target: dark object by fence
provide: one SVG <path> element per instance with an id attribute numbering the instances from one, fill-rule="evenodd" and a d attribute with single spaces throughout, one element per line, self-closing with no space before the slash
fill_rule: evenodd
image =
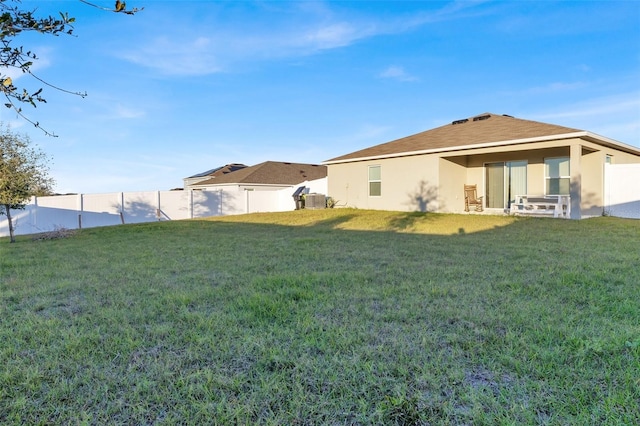
<path id="1" fill-rule="evenodd" d="M 303 209 L 305 206 L 305 196 L 308 192 L 309 191 L 305 186 L 301 186 L 296 189 L 296 190 L 292 196 L 294 200 L 296 207 L 295 209 L 298 210 Z"/>

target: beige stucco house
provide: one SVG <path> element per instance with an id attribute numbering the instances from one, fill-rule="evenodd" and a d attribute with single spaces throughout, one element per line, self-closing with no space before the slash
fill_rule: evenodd
<path id="1" fill-rule="evenodd" d="M 574 219 L 602 215 L 604 202 L 604 166 L 608 163 L 619 164 L 640 163 L 640 149 L 587 131 L 490 113 L 485 113 L 477 116 L 458 120 L 437 128 L 327 160 L 323 164 L 328 166 L 328 194 L 341 206 L 370 209 L 464 213 L 464 184 L 477 185 L 478 195 L 483 197 L 483 213 L 508 213 L 517 195 L 565 195 L 570 197 L 570 217 Z"/>

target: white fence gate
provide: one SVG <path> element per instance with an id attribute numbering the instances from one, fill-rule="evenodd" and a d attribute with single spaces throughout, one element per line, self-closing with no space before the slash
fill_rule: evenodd
<path id="1" fill-rule="evenodd" d="M 84 194 L 42 197 L 33 197 L 24 210 L 11 210 L 16 235 L 21 235 L 52 231 L 59 228 L 73 229 L 157 221 L 187 219 L 258 212 L 267 212 L 290 211 L 295 209 L 295 202 L 292 196 L 296 188 L 303 185 L 312 188 L 316 192 L 326 193 L 326 178 L 302 184 L 278 190 L 258 191 L 248 191 L 238 187 L 210 190 L 127 192 L 100 194 Z M 0 219 L 0 237 L 9 236 L 8 222 L 4 214 Z"/>
<path id="2" fill-rule="evenodd" d="M 605 186 L 604 190 L 605 202 L 604 210 L 607 215 L 626 218 L 633 218 L 640 219 L 640 164 L 606 164 L 605 169 L 604 178 Z"/>

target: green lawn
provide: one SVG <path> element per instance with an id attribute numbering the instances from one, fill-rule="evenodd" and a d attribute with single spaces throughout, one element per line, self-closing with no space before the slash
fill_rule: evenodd
<path id="1" fill-rule="evenodd" d="M 24 235 L 14 244 L 0 238 L 0 424 L 233 424 L 622 425 L 640 424 L 640 221 L 604 217 L 578 221 L 554 219 L 382 212 L 334 209 L 118 226 L 83 230 L 65 238 L 34 240 Z"/>

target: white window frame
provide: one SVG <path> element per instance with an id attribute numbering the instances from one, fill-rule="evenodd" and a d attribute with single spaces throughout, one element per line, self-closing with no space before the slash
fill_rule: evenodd
<path id="1" fill-rule="evenodd" d="M 570 172 L 571 174 L 570 167 L 570 157 L 562 156 L 557 157 L 548 157 L 544 158 L 544 189 L 545 195 L 570 195 L 570 185 L 571 179 Z M 558 160 L 558 159 L 562 160 L 566 160 L 569 166 L 568 175 L 560 175 L 556 177 L 552 177 L 548 176 L 548 171 L 547 160 Z M 548 192 L 549 182 L 552 179 L 556 179 L 560 180 L 560 181 L 564 179 L 568 180 L 569 184 L 568 192 L 565 194 L 552 194 Z M 557 186 L 560 187 L 560 185 Z"/>
<path id="2" fill-rule="evenodd" d="M 381 175 L 381 165 L 369 165 L 367 171 L 368 169 L 368 196 L 371 197 L 380 197 L 382 194 L 382 189 L 381 184 L 382 180 Z M 374 183 L 378 183 L 379 187 L 378 194 L 372 194 L 372 188 L 371 184 Z M 375 168 L 377 168 L 379 177 L 378 179 L 372 179 L 371 176 L 371 170 Z"/>

